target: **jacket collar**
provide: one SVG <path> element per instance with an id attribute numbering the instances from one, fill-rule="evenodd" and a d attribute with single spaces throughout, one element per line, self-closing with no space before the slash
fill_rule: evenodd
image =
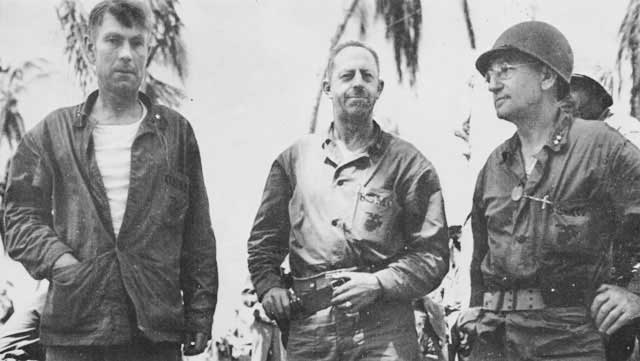
<path id="1" fill-rule="evenodd" d="M 378 123 L 374 119 L 373 124 L 374 128 L 373 135 L 370 142 L 365 148 L 365 152 L 371 157 L 376 157 L 382 154 L 386 148 L 389 142 L 389 138 L 387 133 L 382 130 Z M 335 127 L 333 121 L 325 134 L 327 135 L 324 137 L 321 145 L 323 149 L 328 150 L 335 146 Z"/>
<path id="2" fill-rule="evenodd" d="M 548 148 L 555 153 L 558 153 L 564 150 L 568 145 L 570 128 L 573 123 L 573 116 L 569 113 L 559 109 L 556 118 L 556 124 L 547 141 L 544 146 Z M 501 153 L 502 162 L 511 162 L 514 156 L 518 156 L 517 155 L 521 145 L 517 132 L 506 142 L 505 148 Z"/>
<path id="3" fill-rule="evenodd" d="M 89 116 L 98 98 L 99 90 L 94 90 L 87 98 L 84 103 L 80 104 L 76 113 L 76 117 L 73 123 L 75 127 L 82 128 L 86 126 L 89 121 Z M 166 126 L 166 121 L 157 111 L 153 106 L 151 99 L 145 94 L 141 92 L 138 92 L 138 97 L 139 99 L 147 109 L 147 114 L 143 122 L 143 124 L 150 122 L 156 123 L 160 129 L 164 129 Z"/>

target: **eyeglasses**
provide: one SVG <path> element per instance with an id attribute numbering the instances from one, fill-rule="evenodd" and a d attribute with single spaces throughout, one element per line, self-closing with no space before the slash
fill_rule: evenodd
<path id="1" fill-rule="evenodd" d="M 532 62 L 526 63 L 515 64 L 511 64 L 505 62 L 501 63 L 495 63 L 490 66 L 485 73 L 484 76 L 487 83 L 491 83 L 490 82 L 493 77 L 499 81 L 503 81 L 507 80 L 513 76 L 515 70 L 523 66 L 537 64 Z"/>

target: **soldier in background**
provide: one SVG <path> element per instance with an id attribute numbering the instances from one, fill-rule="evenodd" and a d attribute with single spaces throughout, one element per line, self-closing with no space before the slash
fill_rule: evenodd
<path id="1" fill-rule="evenodd" d="M 595 77 L 584 74 L 574 73 L 571 77 L 571 97 L 573 104 L 574 116 L 587 120 L 599 120 L 604 121 L 626 137 L 637 146 L 640 146 L 640 122 L 634 117 L 623 115 L 613 113 L 610 108 L 613 104 L 613 99 L 609 93 Z"/>

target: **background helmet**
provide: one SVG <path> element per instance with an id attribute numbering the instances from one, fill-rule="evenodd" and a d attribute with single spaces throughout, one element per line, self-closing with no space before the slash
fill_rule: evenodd
<path id="1" fill-rule="evenodd" d="M 613 105 L 613 101 L 612 97 L 609 93 L 599 81 L 597 81 L 595 76 L 590 76 L 583 73 L 574 73 L 571 77 L 570 84 L 572 89 L 575 88 L 585 88 L 589 90 L 594 92 L 597 97 L 602 100 L 603 106 L 607 108 Z"/>
<path id="2" fill-rule="evenodd" d="M 569 85 L 573 67 L 573 53 L 568 41 L 561 32 L 554 27 L 546 23 L 538 21 L 527 21 L 515 25 L 504 31 L 496 41 L 491 50 L 484 53 L 479 56 L 475 64 L 478 71 L 484 75 L 492 59 L 496 56 L 505 52 L 518 51 L 534 58 L 553 69 L 566 84 Z"/>

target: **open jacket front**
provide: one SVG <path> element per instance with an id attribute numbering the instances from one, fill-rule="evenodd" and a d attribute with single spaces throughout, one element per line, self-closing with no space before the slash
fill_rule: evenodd
<path id="1" fill-rule="evenodd" d="M 53 112 L 26 135 L 13 159 L 5 198 L 6 249 L 10 256 L 23 264 L 33 277 L 50 279 L 50 285 L 41 325 L 41 337 L 44 344 L 65 345 L 100 345 L 126 343 L 138 330 L 153 341 L 181 342 L 184 331 L 210 333 L 218 287 L 215 245 L 198 147 L 191 126 L 181 115 L 165 107 L 152 104 L 143 93 L 139 96 L 148 111 L 132 144 L 130 182 L 125 214 L 119 234 L 114 234 L 107 198 L 93 150 L 92 132 L 96 124 L 88 115 L 99 94 L 94 91 L 85 103 Z M 52 265 L 65 252 L 71 252 L 81 263 L 52 271 Z"/>

